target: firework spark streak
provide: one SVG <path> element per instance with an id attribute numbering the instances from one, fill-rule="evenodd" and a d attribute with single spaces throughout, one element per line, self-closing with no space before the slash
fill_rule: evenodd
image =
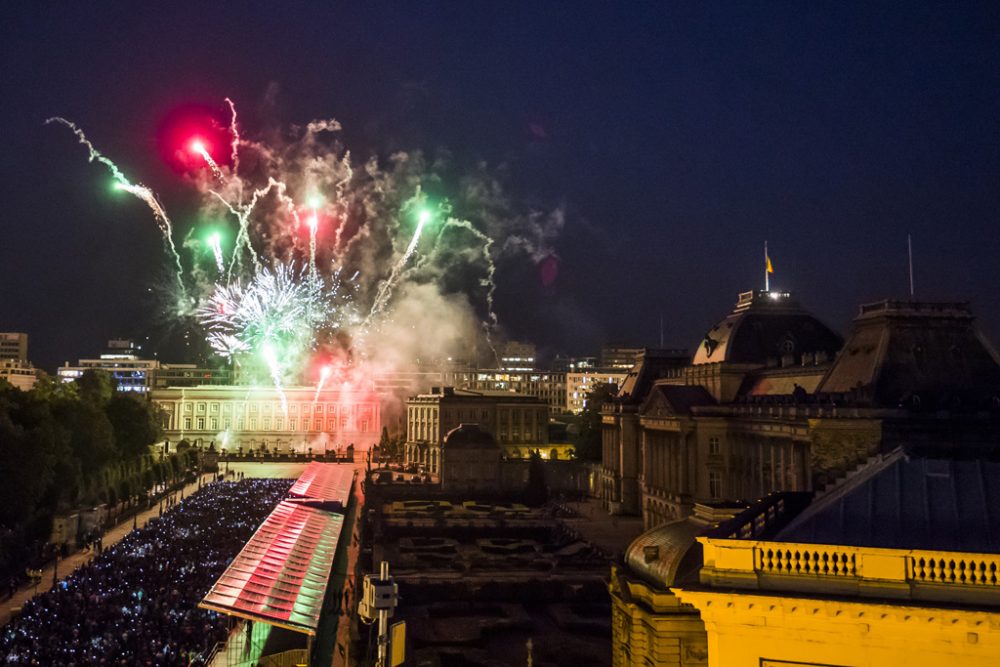
<path id="1" fill-rule="evenodd" d="M 224 181 L 224 176 L 215 160 L 211 156 L 204 144 L 204 143 L 199 140 L 194 140 L 191 145 L 191 150 L 203 158 L 210 168 L 214 176 L 220 181 Z"/>
<path id="2" fill-rule="evenodd" d="M 209 244 L 213 252 L 213 253 L 220 276 L 225 273 L 225 266 L 221 246 L 221 239 L 219 233 L 214 233 L 209 239 Z"/>
<path id="3" fill-rule="evenodd" d="M 317 384 L 313 405 L 317 403 L 323 388 L 332 371 L 331 366 L 326 365 L 321 368 L 319 381 Z"/>
<path id="4" fill-rule="evenodd" d="M 262 355 L 266 363 L 277 393 L 278 393 L 284 416 L 287 418 L 288 414 L 288 408 L 287 399 L 283 389 L 282 371 L 281 366 L 277 359 L 274 349 L 270 342 L 266 341 L 262 347 Z"/>
<path id="5" fill-rule="evenodd" d="M 166 212 L 152 191 L 144 185 L 131 183 L 114 162 L 99 152 L 87 138 L 82 130 L 77 127 L 74 123 L 61 117 L 53 117 L 46 120 L 45 124 L 57 123 L 68 127 L 77 137 L 80 143 L 88 149 L 90 162 L 97 161 L 104 165 L 111 173 L 117 189 L 127 192 L 141 200 L 151 209 L 176 266 L 176 278 L 183 298 L 186 292 L 183 280 L 183 270 L 180 258 L 172 237 L 172 224 Z"/>
<path id="6" fill-rule="evenodd" d="M 315 260 L 316 254 L 316 235 L 318 224 L 318 215 L 314 207 L 312 214 L 307 221 L 310 232 L 310 245 L 309 264 L 311 276 L 315 277 L 316 271 L 316 264 Z"/>
<path id="7" fill-rule="evenodd" d="M 380 284 L 376 297 L 368 317 L 366 323 L 383 311 L 392 294 L 392 291 L 408 261 L 412 255 L 420 239 L 424 227 L 431 217 L 430 211 L 422 210 L 419 215 L 418 223 L 413 236 L 405 251 L 393 266 L 389 277 Z"/>

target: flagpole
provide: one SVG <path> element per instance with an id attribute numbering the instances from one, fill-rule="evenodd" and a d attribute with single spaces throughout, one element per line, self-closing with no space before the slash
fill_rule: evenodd
<path id="1" fill-rule="evenodd" d="M 909 284 L 910 300 L 912 301 L 914 297 L 914 288 L 913 265 L 912 242 L 911 234 L 908 233 L 907 237 L 908 245 L 909 280 Z"/>
<path id="2" fill-rule="evenodd" d="M 765 264 L 765 292 L 769 292 L 769 279 L 768 264 L 769 260 L 767 247 L 767 243 L 766 239 L 764 244 Z"/>

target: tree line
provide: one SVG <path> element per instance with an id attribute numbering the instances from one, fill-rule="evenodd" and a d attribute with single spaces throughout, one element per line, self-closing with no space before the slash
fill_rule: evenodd
<path id="1" fill-rule="evenodd" d="M 47 541 L 55 514 L 106 503 L 112 506 L 142 496 L 155 484 L 176 479 L 190 464 L 185 453 L 154 460 L 148 448 L 163 435 L 154 408 L 144 397 L 116 392 L 109 376 L 104 371 L 88 370 L 76 382 L 66 383 L 50 376 L 42 376 L 31 391 L 21 391 L 0 379 L 0 572 L 10 570 L 32 545 Z"/>

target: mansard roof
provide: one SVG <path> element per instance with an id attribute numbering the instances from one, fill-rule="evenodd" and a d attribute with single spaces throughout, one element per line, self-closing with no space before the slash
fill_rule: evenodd
<path id="1" fill-rule="evenodd" d="M 1000 395 L 1000 367 L 994 350 L 974 325 L 974 318 L 968 303 L 930 303 L 887 300 L 861 306 L 852 333 L 827 374 L 817 388 L 817 392 L 828 394 L 852 394 L 856 400 L 880 407 L 949 408 L 985 406 Z"/>
<path id="2" fill-rule="evenodd" d="M 644 401 L 653 385 L 656 381 L 668 376 L 677 374 L 687 363 L 688 357 L 686 352 L 677 350 L 653 349 L 647 348 L 637 355 L 636 363 L 628 373 L 623 381 L 616 397 L 620 401 L 634 404 L 638 404 Z"/>
<path id="3" fill-rule="evenodd" d="M 640 410 L 641 415 L 661 416 L 672 415 L 683 416 L 689 415 L 693 407 L 718 404 L 716 400 L 704 387 L 697 385 L 685 385 L 669 384 L 664 381 L 659 381 L 654 384 Z"/>
<path id="4" fill-rule="evenodd" d="M 763 366 L 785 358 L 795 365 L 816 358 L 816 354 L 831 358 L 842 345 L 841 337 L 799 305 L 788 292 L 768 291 L 742 292 L 734 310 L 725 318 L 709 330 L 698 347 L 692 361 L 694 365 L 722 362 Z"/>

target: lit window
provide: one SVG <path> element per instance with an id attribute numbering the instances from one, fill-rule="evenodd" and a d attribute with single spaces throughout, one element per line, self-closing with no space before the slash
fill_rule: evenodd
<path id="1" fill-rule="evenodd" d="M 713 437 L 715 436 L 709 438 L 708 443 L 708 451 L 709 455 L 716 455 L 720 454 L 720 441 L 719 437 Z"/>

